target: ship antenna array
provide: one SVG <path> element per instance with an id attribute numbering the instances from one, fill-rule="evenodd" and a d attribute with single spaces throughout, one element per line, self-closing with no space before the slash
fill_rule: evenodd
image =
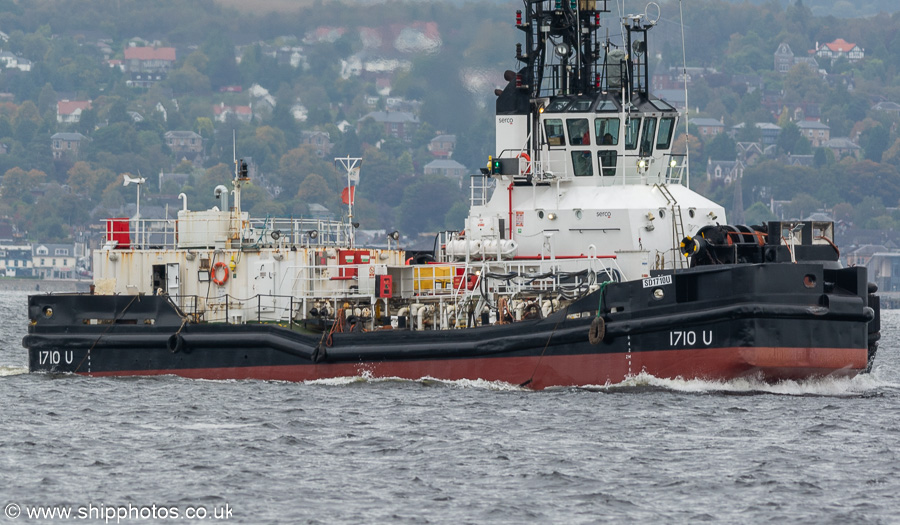
<path id="1" fill-rule="evenodd" d="M 248 163 L 243 159 L 238 159 L 236 155 L 236 133 L 233 129 L 233 156 L 235 167 L 235 177 L 233 181 L 234 189 L 234 204 L 235 212 L 237 217 L 241 217 L 241 202 L 240 195 L 243 182 L 249 181 L 248 170 Z"/>
<path id="2" fill-rule="evenodd" d="M 686 187 L 690 189 L 690 166 L 689 143 L 690 138 L 688 117 L 689 113 L 688 90 L 687 82 L 686 61 L 685 39 L 683 11 L 683 2 L 679 0 L 680 19 L 682 43 L 683 65 L 683 70 L 682 74 L 685 94 L 685 109 L 684 113 L 685 135 L 685 150 L 686 182 Z"/>
<path id="3" fill-rule="evenodd" d="M 353 173 L 358 170 L 362 157 L 351 157 L 347 156 L 342 158 L 335 158 L 335 161 L 340 163 L 346 171 L 347 175 L 347 188 L 348 220 L 349 238 L 351 249 L 354 245 L 355 229 L 359 224 L 353 222 L 353 215 L 352 211 L 355 194 L 355 190 L 352 184 Z"/>

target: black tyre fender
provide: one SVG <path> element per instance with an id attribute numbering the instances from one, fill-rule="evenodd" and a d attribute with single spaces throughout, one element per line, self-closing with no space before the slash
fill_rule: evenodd
<path id="1" fill-rule="evenodd" d="M 170 353 L 176 353 L 183 352 L 187 353 L 184 339 L 182 335 L 178 333 L 174 333 L 168 338 L 166 343 L 167 349 Z"/>
<path id="2" fill-rule="evenodd" d="M 317 345 L 310 358 L 313 363 L 320 363 L 326 360 L 328 356 L 327 355 L 327 351 L 324 345 L 320 344 Z"/>
<path id="3" fill-rule="evenodd" d="M 592 322 L 589 331 L 589 340 L 592 345 L 597 345 L 601 343 L 605 337 L 605 320 L 601 317 L 595 317 Z"/>

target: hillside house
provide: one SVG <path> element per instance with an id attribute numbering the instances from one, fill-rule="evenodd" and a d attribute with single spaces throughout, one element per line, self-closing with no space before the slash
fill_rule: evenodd
<path id="1" fill-rule="evenodd" d="M 796 123 L 802 136 L 806 137 L 813 147 L 820 147 L 822 144 L 830 139 L 830 127 L 822 122 L 816 121 L 807 121 L 803 120 Z"/>
<path id="2" fill-rule="evenodd" d="M 251 106 L 226 106 L 223 102 L 218 105 L 213 105 L 214 120 L 218 122 L 226 122 L 230 115 L 242 122 L 250 122 L 253 117 L 253 112 Z"/>
<path id="3" fill-rule="evenodd" d="M 839 58 L 846 57 L 852 63 L 864 59 L 865 54 L 863 49 L 856 44 L 847 42 L 843 39 L 839 38 L 829 43 L 817 44 L 814 52 L 815 56 L 830 59 L 832 63 Z"/>
<path id="4" fill-rule="evenodd" d="M 707 180 L 720 181 L 729 184 L 738 178 L 742 178 L 745 167 L 742 161 L 738 160 L 732 161 L 717 161 L 709 158 L 707 168 Z"/>
<path id="5" fill-rule="evenodd" d="M 360 119 L 357 130 L 359 132 L 362 122 L 367 119 L 371 119 L 378 123 L 383 125 L 385 134 L 409 142 L 419 126 L 419 119 L 413 113 L 398 111 L 376 111 L 369 113 Z"/>
<path id="6" fill-rule="evenodd" d="M 9 52 L 3 51 L 5 52 L 0 52 L 0 64 L 7 69 L 17 69 L 24 72 L 31 71 L 33 63 L 29 60 Z"/>
<path id="7" fill-rule="evenodd" d="M 203 140 L 200 135 L 192 131 L 184 131 L 176 130 L 166 132 L 164 135 L 165 142 L 177 159 L 186 159 L 194 162 L 198 160 L 202 157 L 203 147 Z"/>
<path id="8" fill-rule="evenodd" d="M 319 130 L 314 130 L 310 131 L 302 131 L 300 139 L 300 144 L 305 145 L 309 145 L 313 147 L 318 157 L 323 158 L 327 155 L 330 155 L 333 145 L 330 141 L 330 134 L 327 132 Z"/>
<path id="9" fill-rule="evenodd" d="M 450 135 L 440 134 L 433 138 L 429 143 L 427 147 L 433 156 L 446 159 L 450 158 L 455 148 L 456 142 L 456 135 Z"/>
<path id="10" fill-rule="evenodd" d="M 76 101 L 62 100 L 57 102 L 57 122 L 65 124 L 71 124 L 79 122 L 83 111 L 91 109 L 91 101 Z"/>
<path id="11" fill-rule="evenodd" d="M 838 138 L 833 138 L 822 143 L 822 146 L 830 149 L 834 153 L 835 158 L 839 159 L 848 156 L 859 158 L 860 150 L 861 148 L 847 137 L 840 137 Z"/>
<path id="12" fill-rule="evenodd" d="M 795 65 L 802 64 L 806 65 L 813 71 L 819 71 L 819 65 L 815 58 L 810 56 L 802 57 L 796 57 L 787 43 L 782 42 L 775 51 L 774 56 L 774 68 L 776 72 L 783 74 L 788 73 Z"/>
<path id="13" fill-rule="evenodd" d="M 872 108 L 872 110 L 887 113 L 895 116 L 900 115 L 900 104 L 890 101 L 882 101 L 875 104 Z"/>
<path id="14" fill-rule="evenodd" d="M 128 79 L 125 84 L 129 87 L 140 88 L 147 88 L 151 87 L 156 83 L 166 80 L 167 76 L 167 73 L 163 71 L 159 71 L 155 72 L 128 72 Z"/>
<path id="15" fill-rule="evenodd" d="M 124 51 L 124 64 L 127 71 L 148 73 L 167 72 L 174 66 L 176 59 L 176 52 L 175 48 L 169 47 L 127 47 Z"/>
<path id="16" fill-rule="evenodd" d="M 440 175 L 459 180 L 461 181 L 467 173 L 467 170 L 465 166 L 458 162 L 450 159 L 437 159 L 430 162 L 424 166 L 424 175 Z"/>
<path id="17" fill-rule="evenodd" d="M 80 133 L 74 133 L 61 132 L 51 135 L 51 147 L 53 158 L 58 159 L 66 157 L 78 158 L 81 146 L 81 144 L 88 139 Z"/>
<path id="18" fill-rule="evenodd" d="M 724 131 L 724 124 L 722 121 L 711 118 L 692 118 L 689 122 L 697 127 L 701 139 L 705 141 L 713 138 Z"/>

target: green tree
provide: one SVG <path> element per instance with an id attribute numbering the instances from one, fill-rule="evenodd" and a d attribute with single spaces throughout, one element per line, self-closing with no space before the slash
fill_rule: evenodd
<path id="1" fill-rule="evenodd" d="M 860 134 L 859 143 L 862 148 L 866 158 L 875 162 L 881 162 L 884 154 L 889 145 L 889 131 L 880 123 L 865 130 Z"/>
<path id="2" fill-rule="evenodd" d="M 710 159 L 717 160 L 734 160 L 736 157 L 736 142 L 724 133 L 718 133 L 704 148 L 705 152 Z"/>
<path id="3" fill-rule="evenodd" d="M 426 175 L 419 178 L 404 189 L 399 215 L 402 231 L 409 234 L 423 232 L 435 232 L 448 228 L 459 227 L 458 223 L 454 225 L 446 225 L 446 219 L 454 217 L 449 213 L 456 203 L 464 199 L 456 181 L 439 175 Z"/>
<path id="4" fill-rule="evenodd" d="M 781 153 L 788 154 L 796 153 L 795 149 L 798 142 L 802 137 L 798 126 L 792 122 L 789 122 L 783 126 L 778 136 L 776 143 L 778 148 Z"/>
<path id="5" fill-rule="evenodd" d="M 777 216 L 771 212 L 768 206 L 761 202 L 756 202 L 744 211 L 744 213 L 747 224 L 760 225 L 772 220 L 777 220 Z"/>

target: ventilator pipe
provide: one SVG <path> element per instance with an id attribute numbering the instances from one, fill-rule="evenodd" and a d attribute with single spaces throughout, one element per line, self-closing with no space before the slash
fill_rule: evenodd
<path id="1" fill-rule="evenodd" d="M 227 211 L 229 210 L 228 203 L 228 195 L 229 191 L 227 187 L 223 185 L 217 185 L 214 190 L 214 195 L 217 199 L 222 198 L 223 202 L 222 210 Z"/>
<path id="2" fill-rule="evenodd" d="M 178 198 L 182 200 L 183 207 L 183 211 L 187 212 L 188 210 L 187 199 L 187 195 L 184 193 L 179 193 Z"/>
<path id="3" fill-rule="evenodd" d="M 516 321 L 522 321 L 524 312 L 526 306 L 524 301 L 520 301 L 516 300 L 514 305 L 515 317 Z"/>
<path id="4" fill-rule="evenodd" d="M 542 303 L 542 311 L 543 317 L 547 317 L 551 314 L 553 310 L 553 306 L 551 301 L 549 300 L 544 300 Z"/>
<path id="5" fill-rule="evenodd" d="M 414 326 L 414 330 L 422 330 L 424 322 L 424 313 L 425 305 L 420 303 L 415 303 L 409 306 L 410 317 L 416 319 L 416 323 Z"/>

